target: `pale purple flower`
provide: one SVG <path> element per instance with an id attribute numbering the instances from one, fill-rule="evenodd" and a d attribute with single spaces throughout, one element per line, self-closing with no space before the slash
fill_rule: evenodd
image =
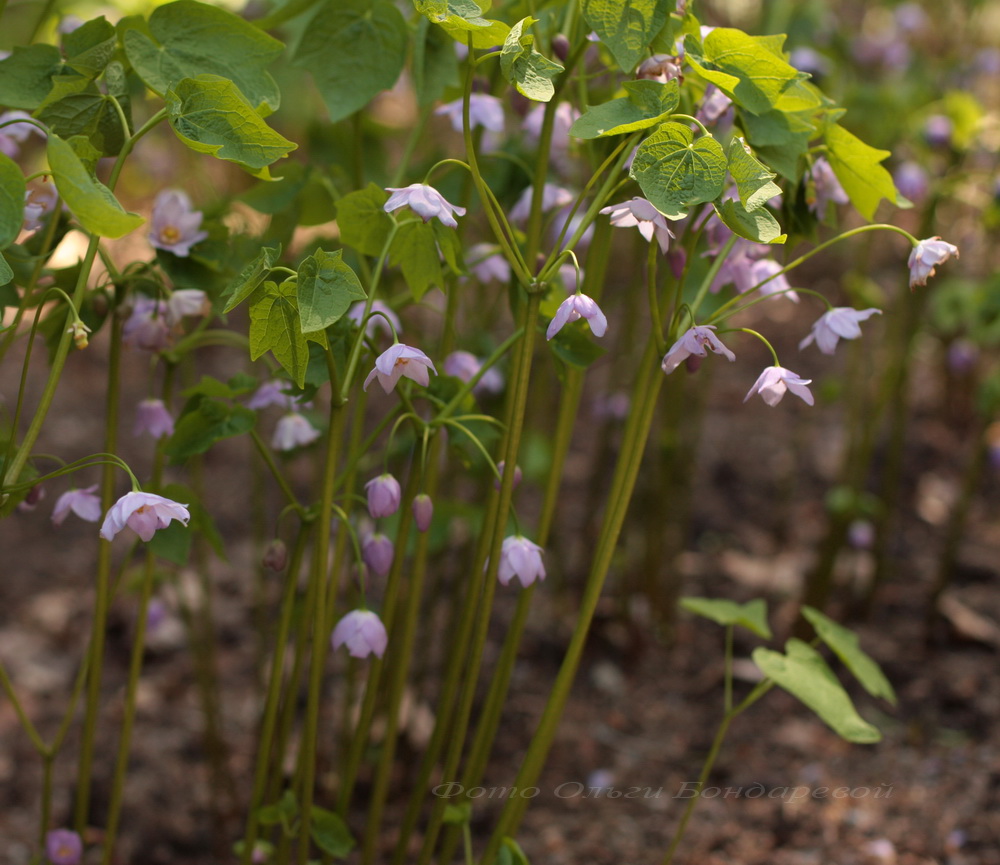
<path id="1" fill-rule="evenodd" d="M 546 212 L 568 206 L 574 201 L 574 196 L 570 191 L 555 184 L 546 183 L 543 188 L 541 206 L 541 211 Z M 529 186 L 524 191 L 509 213 L 509 218 L 512 223 L 519 224 L 526 222 L 530 215 L 533 193 L 533 186 Z"/>
<path id="2" fill-rule="evenodd" d="M 627 417 L 631 402 L 630 396 L 621 390 L 613 393 L 598 397 L 593 404 L 592 412 L 594 417 L 602 420 L 621 421 Z"/>
<path id="3" fill-rule="evenodd" d="M 195 289 L 178 289 L 171 293 L 166 303 L 166 315 L 167 323 L 172 326 L 180 322 L 185 316 L 205 316 L 211 307 L 205 292 Z"/>
<path id="4" fill-rule="evenodd" d="M 266 548 L 262 557 L 262 565 L 269 570 L 276 572 L 280 572 L 286 567 L 288 560 L 288 551 L 287 546 L 279 537 L 271 540 Z"/>
<path id="5" fill-rule="evenodd" d="M 820 77 L 828 74 L 831 70 L 831 63 L 826 57 L 810 47 L 801 46 L 791 51 L 788 61 L 791 66 L 814 77 Z"/>
<path id="6" fill-rule="evenodd" d="M 499 490 L 501 485 L 501 480 L 504 476 L 505 472 L 505 461 L 501 460 L 496 466 L 499 477 L 494 479 L 493 484 L 495 489 Z M 515 464 L 512 485 L 515 490 L 521 483 L 523 474 L 520 466 Z"/>
<path id="7" fill-rule="evenodd" d="M 723 262 L 711 286 L 711 290 L 714 294 L 727 284 L 732 283 L 739 294 L 745 293 L 755 286 L 758 281 L 754 279 L 753 268 L 762 255 L 768 254 L 768 247 L 739 238 L 733 245 Z M 712 237 L 714 223 L 711 217 L 704 231 Z M 719 254 L 711 245 L 706 254 Z M 720 238 L 723 234 L 720 228 L 719 232 Z"/>
<path id="8" fill-rule="evenodd" d="M 69 14 L 62 17 L 57 27 L 58 32 L 63 35 L 71 33 L 83 26 L 85 21 L 78 16 Z"/>
<path id="9" fill-rule="evenodd" d="M 918 285 L 926 285 L 926 280 L 936 272 L 936 266 L 945 263 L 953 254 L 957 259 L 960 253 L 957 247 L 942 240 L 939 236 L 921 240 L 913 247 L 908 260 L 908 265 L 910 272 L 910 289 Z"/>
<path id="10" fill-rule="evenodd" d="M 421 351 L 401 343 L 396 343 L 376 358 L 374 367 L 364 382 L 363 389 L 367 390 L 372 381 L 377 378 L 384 391 L 388 393 L 394 389 L 400 378 L 406 376 L 424 387 L 429 384 L 429 372 L 438 373 L 429 357 Z"/>
<path id="11" fill-rule="evenodd" d="M 282 451 L 288 451 L 311 444 L 320 436 L 320 432 L 314 428 L 304 416 L 297 412 L 290 412 L 282 417 L 277 424 L 271 442 L 272 448 Z"/>
<path id="12" fill-rule="evenodd" d="M 551 321 L 546 332 L 546 340 L 551 340 L 566 324 L 581 318 L 586 319 L 593 334 L 597 337 L 601 337 L 605 334 L 607 327 L 607 319 L 595 301 L 588 296 L 579 293 L 570 296 L 560 304 L 555 315 Z"/>
<path id="13" fill-rule="evenodd" d="M 412 509 L 414 521 L 419 532 L 427 532 L 433 519 L 433 502 L 430 496 L 424 492 L 414 497 L 412 504 Z"/>
<path id="14" fill-rule="evenodd" d="M 664 54 L 655 54 L 641 62 L 636 72 L 636 78 L 655 81 L 665 85 L 670 80 L 681 77 L 681 65 L 677 62 L 678 58 Z"/>
<path id="15" fill-rule="evenodd" d="M 385 473 L 365 483 L 365 488 L 367 495 L 367 503 L 370 516 L 374 519 L 390 516 L 398 510 L 401 498 L 401 489 L 397 480 L 390 473 Z"/>
<path id="16" fill-rule="evenodd" d="M 451 353 L 446 357 L 443 367 L 444 374 L 456 377 L 467 384 L 479 372 L 483 364 L 477 357 L 469 352 L 460 350 Z M 482 376 L 473 388 L 473 393 L 489 393 L 493 394 L 501 392 L 504 385 L 503 376 L 496 367 L 490 367 Z"/>
<path id="17" fill-rule="evenodd" d="M 388 636 L 385 628 L 377 614 L 368 610 L 359 610 L 350 611 L 339 621 L 332 634 L 332 644 L 334 651 L 345 644 L 350 655 L 357 658 L 364 658 L 373 653 L 379 658 L 383 657 L 388 641 Z"/>
<path id="18" fill-rule="evenodd" d="M 151 598 L 147 607 L 146 625 L 147 633 L 153 635 L 160 626 L 169 618 L 170 610 L 162 599 L 154 597 Z"/>
<path id="19" fill-rule="evenodd" d="M 807 386 L 812 381 L 803 379 L 793 372 L 776 365 L 765 368 L 744 399 L 746 403 L 754 394 L 759 394 L 766 404 L 773 407 L 779 403 L 787 391 L 797 395 L 810 406 L 814 404 L 814 399 Z"/>
<path id="20" fill-rule="evenodd" d="M 809 209 L 819 218 L 823 218 L 827 211 L 828 204 L 832 202 L 837 205 L 849 204 L 849 199 L 828 161 L 824 157 L 820 157 L 815 160 L 809 173 L 814 188 L 814 197 L 808 200 Z"/>
<path id="21" fill-rule="evenodd" d="M 209 233 L 200 229 L 203 218 L 202 211 L 194 210 L 189 196 L 183 191 L 178 189 L 167 189 L 159 192 L 154 201 L 150 223 L 149 242 L 153 247 L 170 252 L 178 257 L 188 257 L 192 246 L 207 238 Z"/>
<path id="22" fill-rule="evenodd" d="M 893 174 L 893 180 L 898 190 L 904 197 L 917 204 L 921 202 L 928 196 L 930 181 L 927 171 L 918 163 L 911 161 L 905 161 L 898 166 Z"/>
<path id="23" fill-rule="evenodd" d="M 719 122 L 728 110 L 732 108 L 732 100 L 714 85 L 710 85 L 706 90 L 704 98 L 695 115 L 698 120 L 707 125 L 713 125 Z"/>
<path id="24" fill-rule="evenodd" d="M 394 311 L 386 304 L 378 300 L 373 300 L 365 329 L 366 335 L 372 339 L 376 332 L 380 331 L 389 338 L 394 338 L 393 328 L 396 336 L 403 332 L 400 320 Z M 362 301 L 352 306 L 346 316 L 360 328 L 366 304 Z"/>
<path id="25" fill-rule="evenodd" d="M 66 829 L 55 829 L 47 832 L 45 838 L 45 854 L 51 865 L 77 865 L 81 862 L 83 851 L 83 843 L 81 837 L 76 832 Z"/>
<path id="26" fill-rule="evenodd" d="M 108 511 L 100 531 L 100 538 L 110 541 L 127 526 L 135 532 L 143 542 L 148 542 L 158 529 L 166 528 L 172 520 L 177 520 L 186 526 L 190 518 L 187 506 L 155 494 L 133 491 L 120 498 Z"/>
<path id="27" fill-rule="evenodd" d="M 290 410 L 294 409 L 298 403 L 298 397 L 286 393 L 291 382 L 277 379 L 273 379 L 261 385 L 254 393 L 246 403 L 247 407 L 253 410 L 259 410 L 274 405 Z"/>
<path id="28" fill-rule="evenodd" d="M 881 314 L 880 310 L 873 308 L 858 310 L 847 307 L 836 307 L 827 311 L 813 324 L 810 334 L 800 342 L 799 348 L 803 349 L 815 341 L 821 353 L 830 355 L 834 354 L 839 339 L 855 339 L 861 336 L 860 322 L 864 321 L 876 314 Z"/>
<path id="29" fill-rule="evenodd" d="M 799 296 L 790 286 L 786 276 L 780 272 L 784 267 L 772 259 L 762 259 L 752 263 L 750 267 L 750 278 L 753 286 L 759 286 L 758 291 L 764 296 L 781 293 L 789 299 L 795 302 L 799 302 Z"/>
<path id="30" fill-rule="evenodd" d="M 167 321 L 167 303 L 139 295 L 133 301 L 131 314 L 123 326 L 123 342 L 130 347 L 151 351 L 160 351 L 170 344 L 170 327 Z"/>
<path id="31" fill-rule="evenodd" d="M 34 123 L 19 122 L 9 122 L 14 121 L 32 120 L 31 115 L 24 111 L 18 110 L 13 110 L 0 113 L 0 125 L 9 121 L 7 125 L 0 126 L 0 152 L 12 159 L 16 159 L 20 152 L 20 145 L 24 144 L 33 133 L 44 139 L 45 135 Z"/>
<path id="32" fill-rule="evenodd" d="M 147 399 L 140 402 L 137 407 L 133 431 L 133 435 L 137 436 L 145 433 L 150 435 L 155 439 L 172 435 L 174 430 L 174 421 L 163 401 L 159 399 Z"/>
<path id="33" fill-rule="evenodd" d="M 436 217 L 447 227 L 457 228 L 457 222 L 452 213 L 462 216 L 467 212 L 465 208 L 450 204 L 435 188 L 424 184 L 416 183 L 404 188 L 386 188 L 391 195 L 384 207 L 385 212 L 391 212 L 404 207 L 408 207 L 418 214 L 425 223 Z"/>
<path id="34" fill-rule="evenodd" d="M 634 197 L 628 201 L 603 208 L 599 213 L 609 215 L 611 224 L 619 228 L 636 227 L 646 241 L 651 242 L 655 235 L 662 253 L 667 253 L 670 240 L 674 235 L 665 216 L 656 209 L 646 198 Z"/>
<path id="35" fill-rule="evenodd" d="M 561 155 L 568 149 L 570 142 L 569 131 L 573 124 L 580 116 L 580 112 L 568 102 L 560 102 L 555 110 L 551 148 L 554 154 Z M 539 142 L 545 111 L 545 105 L 539 104 L 531 109 L 525 117 L 522 123 L 522 128 L 528 141 L 533 144 Z"/>
<path id="36" fill-rule="evenodd" d="M 18 503 L 17 508 L 19 512 L 26 513 L 34 511 L 37 506 L 47 495 L 45 488 L 41 485 L 35 485 L 30 488 L 26 494 L 24 499 Z"/>
<path id="37" fill-rule="evenodd" d="M 669 374 L 691 356 L 707 357 L 707 349 L 724 356 L 731 362 L 735 361 L 735 354 L 723 344 L 714 333 L 716 327 L 709 325 L 691 327 L 678 339 L 668 351 L 662 360 L 661 367 L 665 374 Z"/>
<path id="38" fill-rule="evenodd" d="M 379 532 L 367 536 L 362 543 L 362 558 L 367 567 L 378 576 L 386 576 L 390 571 L 394 557 L 394 547 L 392 541 L 384 534 Z"/>
<path id="39" fill-rule="evenodd" d="M 55 209 L 56 204 L 59 199 L 59 194 L 54 184 L 50 183 L 34 186 L 26 190 L 24 212 L 24 231 L 34 231 L 42 227 L 42 220 Z"/>
<path id="40" fill-rule="evenodd" d="M 855 519 L 848 525 L 847 534 L 848 543 L 855 549 L 872 549 L 875 539 L 875 527 L 871 521 L 864 519 Z"/>
<path id="41" fill-rule="evenodd" d="M 583 273 L 581 269 L 578 269 L 572 261 L 567 261 L 560 265 L 558 271 L 559 277 L 567 294 L 575 294 L 580 288 L 583 281 Z"/>
<path id="42" fill-rule="evenodd" d="M 510 281 L 511 273 L 509 262 L 503 256 L 495 245 L 483 243 L 472 246 L 469 250 L 467 256 L 469 267 L 474 276 L 482 283 L 487 283 L 493 280 L 505 283 Z"/>
<path id="43" fill-rule="evenodd" d="M 96 484 L 83 489 L 73 489 L 61 495 L 56 501 L 51 518 L 54 525 L 61 525 L 70 512 L 89 522 L 96 522 L 100 520 L 102 512 L 100 497 L 95 494 L 98 488 Z"/>
<path id="44" fill-rule="evenodd" d="M 504 129 L 504 114 L 503 105 L 500 99 L 488 94 L 471 93 L 470 98 L 470 128 L 474 128 L 478 125 L 494 133 L 502 133 Z M 435 114 L 448 116 L 454 130 L 458 132 L 463 132 L 463 99 L 457 99 L 436 109 Z"/>
<path id="45" fill-rule="evenodd" d="M 949 343 L 946 354 L 948 367 L 953 374 L 961 376 L 970 374 L 975 368 L 981 354 L 979 347 L 969 339 L 957 338 Z"/>
<path id="46" fill-rule="evenodd" d="M 954 130 L 954 125 L 952 121 L 947 115 L 935 114 L 927 118 L 924 128 L 924 134 L 927 141 L 931 146 L 938 147 L 943 147 L 950 144 Z"/>
<path id="47" fill-rule="evenodd" d="M 915 33 L 926 28 L 930 22 L 930 18 L 918 2 L 905 2 L 900 4 L 894 9 L 893 14 L 896 24 L 902 32 L 908 34 Z"/>
<path id="48" fill-rule="evenodd" d="M 543 549 L 523 536 L 515 535 L 506 538 L 502 544 L 498 574 L 498 578 L 502 585 L 507 586 L 513 577 L 517 576 L 522 586 L 526 588 L 538 580 L 544 580 L 546 574 L 542 559 Z"/>

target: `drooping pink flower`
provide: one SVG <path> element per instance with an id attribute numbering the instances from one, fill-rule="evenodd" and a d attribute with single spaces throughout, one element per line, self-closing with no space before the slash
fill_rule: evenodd
<path id="1" fill-rule="evenodd" d="M 436 216 L 447 227 L 457 228 L 457 222 L 452 213 L 463 217 L 467 209 L 449 203 L 435 188 L 425 184 L 416 183 L 404 188 L 386 188 L 391 195 L 384 207 L 385 212 L 391 212 L 404 207 L 408 207 L 418 214 L 425 223 Z"/>
<path id="2" fill-rule="evenodd" d="M 155 494 L 133 491 L 120 498 L 109 510 L 101 527 L 100 538 L 110 541 L 127 526 L 135 532 L 143 542 L 148 542 L 158 529 L 166 528 L 172 520 L 177 520 L 186 526 L 191 517 L 187 506 Z"/>
<path id="3" fill-rule="evenodd" d="M 497 463 L 497 471 L 500 477 L 494 478 L 493 484 L 495 489 L 499 490 L 501 486 L 501 480 L 505 474 L 505 461 L 502 460 Z M 518 487 L 522 481 L 523 475 L 522 469 L 519 465 L 515 465 L 512 483 L 514 490 Z"/>
<path id="4" fill-rule="evenodd" d="M 247 408 L 254 410 L 259 410 L 273 405 L 277 405 L 288 410 L 292 410 L 298 405 L 298 398 L 286 392 L 291 383 L 285 380 L 273 379 L 261 385 L 254 393 L 246 403 Z"/>
<path id="5" fill-rule="evenodd" d="M 144 434 L 149 434 L 155 439 L 172 435 L 174 430 L 174 422 L 162 399 L 148 399 L 142 401 L 137 405 L 135 421 L 133 429 L 133 435 L 138 436 Z"/>
<path id="6" fill-rule="evenodd" d="M 433 517 L 433 502 L 430 496 L 424 492 L 414 497 L 412 505 L 412 510 L 415 523 L 419 532 L 426 532 L 430 527 Z"/>
<path id="7" fill-rule="evenodd" d="M 56 501 L 51 518 L 54 525 L 61 525 L 70 512 L 89 522 L 98 522 L 101 517 L 101 504 L 100 497 L 95 494 L 98 488 L 96 484 L 86 488 L 70 490 L 60 496 Z"/>
<path id="8" fill-rule="evenodd" d="M 799 295 L 791 288 L 786 276 L 780 272 L 783 268 L 781 264 L 769 258 L 753 262 L 750 266 L 749 273 L 752 286 L 760 286 L 756 289 L 763 295 L 781 294 L 794 302 L 799 302 Z"/>
<path id="9" fill-rule="evenodd" d="M 152 246 L 180 257 L 188 257 L 192 247 L 208 237 L 208 233 L 200 229 L 203 219 L 202 212 L 194 209 L 190 199 L 186 192 L 178 189 L 166 189 L 159 192 L 154 201 L 150 223 L 149 241 Z"/>
<path id="10" fill-rule="evenodd" d="M 746 403 L 754 394 L 759 394 L 766 404 L 773 407 L 779 403 L 787 391 L 797 395 L 811 407 L 814 403 L 814 399 L 807 386 L 812 381 L 803 379 L 793 372 L 782 367 L 776 365 L 765 368 L 744 399 Z"/>
<path id="11" fill-rule="evenodd" d="M 834 354 L 839 339 L 855 339 L 861 336 L 860 322 L 864 321 L 876 314 L 881 314 L 880 310 L 873 308 L 858 310 L 847 307 L 836 307 L 827 311 L 813 324 L 810 334 L 799 343 L 799 349 L 807 348 L 814 340 L 821 352 L 830 355 Z"/>
<path id="12" fill-rule="evenodd" d="M 302 414 L 293 411 L 283 416 L 277 423 L 272 439 L 271 444 L 274 449 L 282 451 L 288 451 L 310 444 L 320 436 L 320 432 L 314 428 Z"/>
<path id="13" fill-rule="evenodd" d="M 32 133 L 44 138 L 46 134 L 33 123 L 18 121 L 31 120 L 31 115 L 24 111 L 18 110 L 12 110 L 0 113 L 0 124 L 7 123 L 7 125 L 0 126 L 0 152 L 12 159 L 16 159 L 20 152 L 20 145 L 26 142 Z"/>
<path id="14" fill-rule="evenodd" d="M 558 157 L 564 156 L 569 147 L 570 141 L 569 131 L 573 124 L 580 116 L 580 112 L 568 102 L 563 101 L 555 108 L 551 146 L 552 153 Z M 533 144 L 539 142 L 545 111 L 545 105 L 537 103 L 527 114 L 522 123 L 522 129 L 525 134 L 526 140 Z"/>
<path id="15" fill-rule="evenodd" d="M 543 549 L 523 536 L 515 535 L 508 537 L 503 541 L 498 572 L 498 578 L 502 585 L 507 586 L 513 577 L 517 576 L 522 587 L 527 587 L 534 583 L 536 579 L 540 581 L 545 579 L 546 574 L 542 559 Z"/>
<path id="16" fill-rule="evenodd" d="M 809 208 L 820 220 L 825 216 L 829 203 L 840 205 L 849 203 L 849 199 L 840 182 L 826 158 L 821 156 L 816 159 L 809 173 L 815 195 L 808 201 Z"/>
<path id="17" fill-rule="evenodd" d="M 388 636 L 385 628 L 378 615 L 371 611 L 359 609 L 349 612 L 339 621 L 332 634 L 332 644 L 334 651 L 345 644 L 350 655 L 357 658 L 364 658 L 372 654 L 382 659 L 388 642 Z"/>
<path id="18" fill-rule="evenodd" d="M 140 295 L 133 300 L 131 316 L 123 324 L 123 342 L 130 347 L 150 351 L 159 351 L 167 347 L 171 340 L 170 326 L 167 321 L 167 303 Z"/>
<path id="19" fill-rule="evenodd" d="M 386 304 L 378 300 L 373 300 L 365 329 L 366 335 L 372 339 L 376 332 L 380 331 L 389 338 L 394 338 L 393 328 L 396 335 L 401 334 L 403 330 L 399 319 L 395 312 Z M 346 316 L 360 328 L 364 314 L 365 302 L 359 302 L 351 307 Z"/>
<path id="20" fill-rule="evenodd" d="M 702 102 L 696 113 L 696 119 L 709 126 L 716 124 L 732 106 L 732 100 L 714 85 L 709 85 Z"/>
<path id="21" fill-rule="evenodd" d="M 503 104 L 499 98 L 488 94 L 472 93 L 470 97 L 470 129 L 480 125 L 487 130 L 496 133 L 502 133 L 504 129 L 504 115 Z M 454 130 L 458 132 L 463 132 L 463 99 L 458 99 L 442 105 L 435 110 L 435 114 L 448 116 Z"/>
<path id="22" fill-rule="evenodd" d="M 568 190 L 555 184 L 547 183 L 543 185 L 541 208 L 542 213 L 568 206 L 574 201 L 574 195 Z M 532 201 L 534 193 L 533 186 L 529 186 L 523 192 L 518 200 L 510 211 L 509 216 L 510 221 L 515 224 L 522 224 L 526 222 L 530 215 Z"/>
<path id="23" fill-rule="evenodd" d="M 716 326 L 705 325 L 691 327 L 680 337 L 668 351 L 662 360 L 661 367 L 665 374 L 669 374 L 691 356 L 706 357 L 708 349 L 717 354 L 724 355 L 730 362 L 735 361 L 735 354 L 723 344 L 714 333 Z"/>
<path id="24" fill-rule="evenodd" d="M 172 326 L 179 323 L 185 316 L 205 316 L 211 308 L 207 295 L 203 291 L 196 289 L 178 289 L 171 293 L 166 303 L 166 315 L 167 323 Z"/>
<path id="25" fill-rule="evenodd" d="M 669 227 L 666 217 L 655 208 L 646 198 L 634 197 L 628 201 L 603 208 L 599 213 L 609 215 L 611 224 L 616 227 L 636 227 L 647 242 L 651 242 L 654 235 L 664 255 L 668 250 L 670 241 L 675 236 Z"/>
<path id="26" fill-rule="evenodd" d="M 957 247 L 942 240 L 939 236 L 921 240 L 913 247 L 908 260 L 908 265 L 910 272 L 910 285 L 911 289 L 918 285 L 926 285 L 927 278 L 935 274 L 937 265 L 945 263 L 953 254 L 957 259 L 960 253 Z"/>
<path id="27" fill-rule="evenodd" d="M 469 352 L 459 350 L 451 353 L 445 359 L 443 367 L 444 374 L 456 377 L 466 383 L 479 373 L 483 363 L 476 356 Z M 482 376 L 473 389 L 473 393 L 489 393 L 494 394 L 502 391 L 504 384 L 503 376 L 496 367 L 491 367 Z"/>
<path id="28" fill-rule="evenodd" d="M 429 384 L 429 371 L 437 374 L 436 369 L 428 356 L 421 351 L 401 343 L 396 343 L 376 358 L 374 367 L 364 382 L 363 389 L 367 390 L 372 381 L 376 379 L 387 394 L 394 389 L 400 378 L 406 376 L 424 387 Z"/>
<path id="29" fill-rule="evenodd" d="M 58 191 L 53 183 L 46 183 L 33 186 L 25 191 L 24 222 L 23 227 L 25 231 L 36 231 L 42 226 L 42 220 L 55 209 L 56 203 L 59 199 Z"/>
<path id="30" fill-rule="evenodd" d="M 401 498 L 401 489 L 397 480 L 390 473 L 383 473 L 365 484 L 369 514 L 374 519 L 390 516 L 398 510 Z"/>
<path id="31" fill-rule="evenodd" d="M 386 576 L 390 571 L 394 557 L 394 547 L 392 542 L 385 534 L 378 532 L 367 536 L 362 543 L 362 559 L 369 569 L 379 576 Z"/>
<path id="32" fill-rule="evenodd" d="M 51 865 L 77 865 L 81 862 L 83 851 L 83 843 L 81 837 L 76 832 L 66 829 L 55 829 L 47 832 L 45 838 L 45 854 Z"/>
<path id="33" fill-rule="evenodd" d="M 662 84 L 681 76 L 681 66 L 676 57 L 665 54 L 655 54 L 641 62 L 636 72 L 636 78 L 655 81 Z"/>
<path id="34" fill-rule="evenodd" d="M 468 251 L 467 256 L 469 269 L 480 282 L 487 283 L 493 280 L 505 283 L 510 281 L 511 272 L 509 263 L 500 252 L 497 246 L 486 243 L 474 244 Z"/>
<path id="35" fill-rule="evenodd" d="M 607 327 L 607 319 L 595 301 L 587 295 L 577 293 L 569 297 L 560 304 L 546 331 L 546 340 L 551 340 L 566 324 L 581 318 L 586 319 L 593 334 L 597 337 L 601 337 L 605 334 Z"/>

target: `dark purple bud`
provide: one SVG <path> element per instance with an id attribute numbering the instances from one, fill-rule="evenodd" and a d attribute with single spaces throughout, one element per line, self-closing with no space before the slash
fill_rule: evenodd
<path id="1" fill-rule="evenodd" d="M 366 538 L 362 546 L 362 559 L 371 571 L 380 576 L 386 576 L 391 568 L 394 557 L 394 548 L 391 540 L 385 535 L 381 533 L 376 533 Z"/>
<path id="2" fill-rule="evenodd" d="M 570 44 L 568 38 L 562 34 L 558 34 L 552 38 L 551 46 L 552 52 L 560 61 L 565 62 L 569 55 Z"/>
<path id="3" fill-rule="evenodd" d="M 17 510 L 21 512 L 29 512 L 33 511 L 46 495 L 45 489 L 40 485 L 36 485 L 29 489 L 24 499 L 17 505 Z"/>
<path id="4" fill-rule="evenodd" d="M 526 116 L 534 104 L 531 100 L 521 94 L 517 91 L 512 89 L 510 92 L 510 99 L 511 105 L 515 113 L 522 118 Z"/>
<path id="5" fill-rule="evenodd" d="M 683 276 L 686 264 L 686 252 L 683 247 L 673 247 L 667 254 L 667 259 L 673 275 L 675 279 L 680 280 Z"/>
<path id="6" fill-rule="evenodd" d="M 281 572 L 286 567 L 288 556 L 287 548 L 284 542 L 279 539 L 273 539 L 268 545 L 263 555 L 262 562 L 265 568 L 277 572 Z"/>
<path id="7" fill-rule="evenodd" d="M 695 373 L 699 370 L 704 358 L 693 354 L 687 357 L 684 362 L 688 373 Z"/>

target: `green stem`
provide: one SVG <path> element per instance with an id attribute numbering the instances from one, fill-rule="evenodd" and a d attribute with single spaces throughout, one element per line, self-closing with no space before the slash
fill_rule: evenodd
<path id="1" fill-rule="evenodd" d="M 272 454 L 256 430 L 250 430 L 251 439 L 260 456 L 288 501 L 300 514 L 304 514 L 305 510 L 278 467 Z"/>

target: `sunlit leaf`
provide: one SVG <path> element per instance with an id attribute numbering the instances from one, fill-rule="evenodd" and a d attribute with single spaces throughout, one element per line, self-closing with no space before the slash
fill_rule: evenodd
<path id="1" fill-rule="evenodd" d="M 776 218 L 767 209 L 762 207 L 750 212 L 737 200 L 727 200 L 715 205 L 715 209 L 723 223 L 739 236 L 760 243 L 775 244 L 784 243 L 786 236 Z"/>
<path id="2" fill-rule="evenodd" d="M 0 250 L 4 249 L 17 238 L 23 224 L 26 187 L 25 179 L 19 167 L 8 157 L 0 152 Z M 10 277 L 6 280 L 0 279 L 0 284 L 9 281 Z"/>
<path id="3" fill-rule="evenodd" d="M 584 0 L 583 11 L 586 21 L 609 49 L 624 72 L 631 72 L 639 61 L 645 56 L 647 48 L 664 27 L 674 6 L 674 0 Z"/>
<path id="4" fill-rule="evenodd" d="M 416 0 L 416 9 L 430 21 L 438 25 L 454 39 L 466 45 L 471 35 L 473 49 L 486 49 L 503 44 L 511 28 L 501 21 L 490 20 L 483 17 L 484 9 L 474 0 Z"/>
<path id="5" fill-rule="evenodd" d="M 555 93 L 552 81 L 563 69 L 561 65 L 544 57 L 534 49 L 534 36 L 523 31 L 538 20 L 530 17 L 523 19 L 513 26 L 504 43 L 500 57 L 501 70 L 506 80 L 527 98 L 541 102 L 549 102 Z"/>
<path id="6" fill-rule="evenodd" d="M 891 175 L 881 164 L 892 153 L 871 147 L 838 124 L 830 124 L 826 129 L 824 135 L 829 163 L 852 203 L 866 219 L 871 220 L 882 198 L 899 206 L 906 206 L 906 201 L 899 196 Z"/>
<path id="7" fill-rule="evenodd" d="M 766 602 L 762 599 L 755 599 L 744 604 L 724 599 L 715 599 L 692 597 L 680 598 L 679 604 L 685 610 L 725 626 L 740 626 L 746 628 L 764 639 L 770 639 L 772 635 L 768 622 Z"/>
<path id="8" fill-rule="evenodd" d="M 676 109 L 679 101 L 679 84 L 675 79 L 664 84 L 647 80 L 628 81 L 623 85 L 629 95 L 590 108 L 571 125 L 569 133 L 577 138 L 588 139 L 632 132 L 657 125 Z"/>

